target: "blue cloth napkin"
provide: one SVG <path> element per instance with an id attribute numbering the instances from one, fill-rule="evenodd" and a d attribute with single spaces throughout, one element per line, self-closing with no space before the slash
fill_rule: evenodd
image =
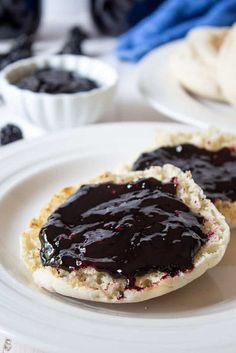
<path id="1" fill-rule="evenodd" d="M 195 27 L 202 26 L 228 26 L 233 24 L 236 20 L 236 0 L 167 0 L 162 4 L 150 15 L 142 20 L 134 27 L 124 34 L 119 38 L 116 53 L 119 59 L 133 62 L 137 62 L 139 60 L 146 54 L 153 49 L 170 41 L 184 37 L 189 30 Z"/>

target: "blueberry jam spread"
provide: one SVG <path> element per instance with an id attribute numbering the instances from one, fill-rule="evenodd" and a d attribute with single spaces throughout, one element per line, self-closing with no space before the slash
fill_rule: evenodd
<path id="1" fill-rule="evenodd" d="M 176 195 L 176 186 L 175 182 L 162 183 L 154 178 L 148 178 L 125 184 L 106 183 L 91 185 L 84 185 L 79 189 L 49 217 L 46 223 L 41 230 L 39 236 L 41 243 L 41 260 L 43 265 L 72 271 L 76 269 L 92 266 L 99 271 L 105 271 L 116 277 L 124 277 L 128 283 L 135 283 L 134 279 L 136 275 L 140 275 L 159 270 L 173 276 L 182 271 L 193 270 L 193 258 L 203 244 L 207 242 L 208 237 L 202 230 L 204 219 L 198 215 L 194 214 Z"/>
<path id="2" fill-rule="evenodd" d="M 45 68 L 43 69 L 38 69 L 17 81 L 15 84 L 17 87 L 35 92 L 40 92 L 54 94 L 69 93 L 73 93 L 89 91 L 99 87 L 98 83 L 90 79 L 73 73 L 74 72 L 62 70 L 50 68 Z"/>
<path id="3" fill-rule="evenodd" d="M 137 159 L 133 165 L 133 170 L 143 170 L 148 168 L 151 166 L 162 166 L 168 163 L 176 166 L 185 171 L 190 170 L 195 181 L 204 191 L 207 197 L 214 201 L 219 199 L 224 200 L 236 201 L 236 152 L 227 147 L 216 151 L 211 151 L 189 144 L 181 144 L 167 147 L 162 147 L 150 152 L 144 153 Z"/>

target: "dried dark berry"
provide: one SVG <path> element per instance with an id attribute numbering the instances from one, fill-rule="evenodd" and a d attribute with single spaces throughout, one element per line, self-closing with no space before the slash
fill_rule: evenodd
<path id="1" fill-rule="evenodd" d="M 81 27 L 75 26 L 77 27 L 74 27 L 70 30 L 66 41 L 59 54 L 66 54 L 81 55 L 82 53 L 81 45 L 82 43 L 88 36 Z"/>
<path id="2" fill-rule="evenodd" d="M 21 79 L 14 84 L 21 89 L 26 89 L 35 92 L 40 92 L 53 94 L 68 93 L 74 93 L 88 91 L 99 87 L 97 83 L 91 79 L 87 78 L 77 75 L 72 72 L 49 68 L 39 69 L 29 74 Z"/>
<path id="3" fill-rule="evenodd" d="M 91 15 L 97 27 L 103 34 L 115 36 L 120 34 L 126 31 L 133 26 L 152 13 L 159 6 L 162 1 L 158 0 L 90 0 Z"/>
<path id="4" fill-rule="evenodd" d="M 27 36 L 25 35 L 21 35 L 16 41 L 8 53 L 0 54 L 0 71 L 4 68 L 9 64 L 22 59 L 27 58 L 32 56 L 32 37 Z"/>
<path id="5" fill-rule="evenodd" d="M 0 39 L 12 38 L 16 38 L 22 34 L 33 34 L 38 27 L 41 15 L 41 0 L 0 0 Z"/>
<path id="6" fill-rule="evenodd" d="M 111 35 L 117 35 L 123 32 L 128 29 L 128 21 L 127 17 L 132 7 L 138 0 L 91 0 L 91 12 L 94 20 L 99 30 L 103 33 Z"/>
<path id="7" fill-rule="evenodd" d="M 18 140 L 23 139 L 23 134 L 21 130 L 18 126 L 11 124 L 7 124 L 6 126 L 2 127 L 2 129 L 0 131 L 0 144 L 2 145 L 6 145 L 10 143 Z"/>

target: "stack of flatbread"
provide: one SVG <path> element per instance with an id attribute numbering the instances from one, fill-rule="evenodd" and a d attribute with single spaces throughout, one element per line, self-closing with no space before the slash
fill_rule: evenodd
<path id="1" fill-rule="evenodd" d="M 236 104 L 236 67 L 235 63 L 236 51 L 236 23 L 234 26 L 225 28 L 207 27 L 198 28 L 191 31 L 181 45 L 178 51 L 171 58 L 171 65 L 173 73 L 181 85 L 190 92 L 206 98 L 227 102 L 231 104 Z"/>

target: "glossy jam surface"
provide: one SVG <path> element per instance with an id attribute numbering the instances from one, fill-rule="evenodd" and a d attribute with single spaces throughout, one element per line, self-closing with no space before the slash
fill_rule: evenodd
<path id="1" fill-rule="evenodd" d="M 89 91 L 93 89 L 100 87 L 96 82 L 88 78 L 77 75 L 70 71 L 61 70 L 57 69 L 49 68 L 45 68 L 43 69 L 38 69 L 27 75 L 14 83 L 17 87 L 35 92 L 39 92 L 52 94 L 71 93 L 75 93 Z"/>
<path id="2" fill-rule="evenodd" d="M 159 270 L 172 275 L 177 274 L 180 270 L 184 271 L 193 268 L 193 257 L 202 245 L 207 241 L 208 237 L 202 231 L 203 218 L 196 215 L 176 196 L 176 187 L 174 183 L 163 184 L 152 177 L 127 184 L 120 184 L 108 183 L 93 185 L 84 185 L 52 214 L 40 232 L 41 250 L 41 258 L 43 266 L 50 266 L 71 271 L 83 267 L 92 266 L 98 270 L 108 272 L 117 277 L 125 277 L 131 281 L 134 276 L 147 273 L 154 270 Z"/>
<path id="3" fill-rule="evenodd" d="M 162 166 L 168 163 L 172 164 L 184 170 L 191 170 L 194 179 L 202 188 L 207 196 L 214 201 L 218 199 L 225 200 L 236 201 L 236 152 L 228 148 L 223 148 L 217 151 L 210 151 L 203 148 L 199 148 L 190 144 L 183 144 L 169 147 L 163 147 L 147 153 L 143 153 L 136 161 L 133 166 L 132 170 L 143 170 L 152 166 Z"/>

